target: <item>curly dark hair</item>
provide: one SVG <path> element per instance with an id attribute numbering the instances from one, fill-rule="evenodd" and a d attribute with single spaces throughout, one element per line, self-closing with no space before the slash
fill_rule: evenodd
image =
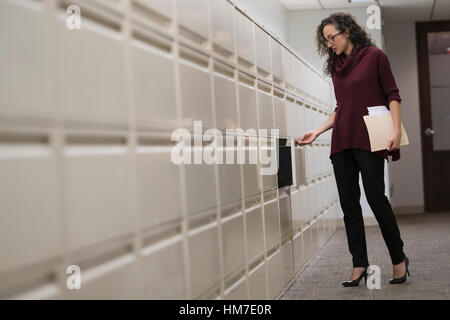
<path id="1" fill-rule="evenodd" d="M 331 76 L 334 72 L 337 55 L 332 49 L 328 47 L 327 42 L 323 35 L 323 30 L 326 25 L 332 24 L 338 30 L 342 32 L 349 31 L 349 38 L 355 47 L 364 46 L 375 46 L 375 45 L 370 36 L 364 29 L 364 28 L 357 23 L 355 18 L 349 13 L 341 12 L 337 12 L 322 20 L 317 29 L 316 38 L 317 49 L 320 56 L 328 55 L 326 63 L 324 67 L 324 73 Z M 352 56 L 352 52 L 349 57 L 351 60 Z"/>

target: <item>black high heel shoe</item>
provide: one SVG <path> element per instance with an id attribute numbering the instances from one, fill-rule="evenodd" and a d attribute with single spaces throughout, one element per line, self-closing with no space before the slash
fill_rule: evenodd
<path id="1" fill-rule="evenodd" d="M 410 276 L 409 269 L 408 271 L 409 260 L 407 256 L 405 254 L 405 267 L 406 271 L 403 277 L 397 278 L 393 278 L 389 280 L 389 284 L 397 284 L 404 283 L 406 281 L 407 277 L 407 275 Z"/>
<path id="2" fill-rule="evenodd" d="M 366 284 L 367 280 L 367 272 L 368 266 L 366 266 L 365 269 L 357 279 L 353 280 L 349 280 L 342 282 L 342 285 L 345 287 L 351 287 L 358 286 L 361 279 L 364 277 L 365 281 Z"/>

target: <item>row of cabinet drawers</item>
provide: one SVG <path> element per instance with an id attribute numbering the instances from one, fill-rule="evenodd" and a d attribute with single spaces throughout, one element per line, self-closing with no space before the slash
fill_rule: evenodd
<path id="1" fill-rule="evenodd" d="M 251 65 L 255 65 L 265 74 L 271 74 L 281 82 L 285 82 L 291 87 L 304 87 L 304 90 L 326 102 L 330 101 L 330 85 L 310 69 L 305 62 L 300 60 L 264 30 L 230 3 L 224 0 L 209 2 L 209 9 L 207 0 L 180 0 L 175 3 L 177 8 L 178 22 L 181 28 L 189 30 L 199 37 L 211 42 L 227 52 L 234 54 Z M 156 4 L 157 0 L 148 0 L 144 2 L 147 6 L 170 19 L 173 12 L 168 6 L 162 8 Z M 311 86 L 310 80 L 318 78 L 317 87 Z M 208 19 L 211 19 L 211 34 L 208 29 Z M 236 37 L 236 47 L 234 41 Z"/>
<path id="2" fill-rule="evenodd" d="M 56 283 L 49 281 L 27 292 L 21 292 L 14 297 L 19 298 L 118 299 L 135 299 L 140 297 L 139 292 L 143 292 L 145 299 L 183 299 L 187 297 L 186 283 L 190 283 L 190 295 L 194 298 L 202 297 L 209 291 L 220 286 L 221 279 L 220 264 L 219 236 L 217 225 L 213 224 L 197 230 L 193 230 L 188 233 L 188 258 L 186 255 L 181 234 L 170 237 L 142 249 L 139 263 L 131 251 L 111 257 L 99 265 L 90 266 L 81 270 L 82 282 L 82 290 L 61 290 Z M 267 259 L 264 263 L 264 251 L 252 258 L 247 258 L 249 265 L 249 272 L 246 278 L 244 266 L 245 259 L 240 259 L 240 263 L 235 265 L 234 271 L 240 276 L 232 281 L 226 281 L 223 299 L 247 299 L 247 284 L 249 287 L 250 299 L 273 299 L 301 268 L 303 265 L 335 229 L 333 221 L 336 217 L 335 203 L 310 225 L 278 243 L 267 250 Z M 226 272 L 229 258 L 243 255 L 243 239 L 222 240 L 224 268 Z M 237 233 L 230 234 L 231 225 L 222 225 L 222 238 L 237 237 Z M 242 227 L 242 216 L 231 222 Z M 184 268 L 188 260 L 189 272 Z M 228 247 L 229 241 L 236 242 Z M 266 283 L 266 271 L 269 279 Z M 231 249 L 236 250 L 231 255 Z"/>
<path id="3" fill-rule="evenodd" d="M 272 96 L 243 84 L 237 85 L 235 79 L 220 71 L 214 72 L 212 83 L 209 70 L 203 63 L 210 63 L 208 59 L 185 46 L 181 46 L 181 60 L 175 60 L 173 39 L 158 35 L 153 37 L 135 36 L 130 43 L 130 72 L 127 71 L 125 49 L 126 43 L 121 33 L 90 22 L 88 18 L 81 30 L 72 31 L 67 28 L 64 15 L 58 17 L 54 23 L 50 23 L 50 13 L 43 3 L 28 0 L 36 6 L 24 6 L 21 2 L 5 1 L 0 6 L 5 15 L 2 24 L 9 33 L 3 33 L 0 40 L 9 48 L 0 64 L 10 76 L 0 81 L 0 112 L 7 114 L 20 114 L 51 118 L 59 115 L 67 119 L 130 124 L 132 113 L 139 127 L 172 128 L 184 125 L 191 120 L 202 120 L 205 127 L 213 128 L 213 95 L 216 115 L 216 126 L 221 129 L 238 127 L 238 112 L 241 119 L 241 128 L 279 128 L 283 135 L 299 136 L 310 122 L 303 119 L 314 119 L 315 126 L 326 118 L 324 114 L 288 102 L 284 107 L 284 101 L 275 98 L 275 109 Z M 201 11 L 202 1 L 181 0 L 183 13 Z M 160 1 L 148 1 L 141 1 L 164 16 L 167 12 L 161 9 Z M 307 76 L 302 83 L 310 85 L 322 79 L 317 76 Z M 213 6 L 232 6 L 225 0 L 213 1 Z M 181 15 L 187 19 L 202 19 L 203 15 L 187 15 Z M 179 87 L 181 108 L 177 107 L 176 93 Z M 239 113 L 236 107 L 235 95 L 239 95 L 240 103 Z M 129 110 L 131 96 L 133 103 L 133 113 Z M 179 81 L 176 85 L 176 68 L 179 73 Z M 256 108 L 256 92 L 260 101 Z M 103 6 L 93 7 L 94 12 Z M 217 11 L 226 14 L 228 9 Z M 133 78 L 127 80 L 128 72 Z M 39 41 L 29 41 L 39 37 Z M 35 54 L 28 55 L 29 50 Z M 199 31 L 198 27 L 190 27 Z"/>
<path id="4" fill-rule="evenodd" d="M 60 230 L 61 205 L 64 211 L 67 228 L 67 248 L 73 249 L 133 232 L 138 228 L 151 227 L 182 218 L 182 194 L 185 194 L 187 215 L 192 216 L 202 212 L 215 211 L 218 206 L 216 195 L 216 178 L 219 183 L 220 208 L 260 194 L 261 188 L 264 192 L 277 189 L 277 176 L 258 175 L 257 165 L 247 164 L 242 166 L 244 191 L 241 187 L 241 168 L 236 165 L 217 165 L 217 176 L 213 165 L 185 165 L 183 169 L 171 162 L 170 155 L 171 148 L 162 146 L 138 146 L 134 160 L 126 144 L 70 144 L 65 146 L 60 157 L 58 152 L 47 143 L 0 144 L 0 169 L 3 211 L 1 216 L 3 229 L 2 243 L 15 243 L 16 251 L 5 250 L 2 254 L 2 270 L 31 262 L 35 259 L 54 255 L 61 250 L 58 239 Z M 331 200 L 334 193 L 330 192 L 331 176 L 306 185 L 302 189 L 309 189 L 312 196 L 306 201 L 316 204 L 303 208 L 303 212 L 315 212 Z M 137 200 L 138 224 L 134 223 L 134 204 Z M 24 253 L 32 243 L 35 250 Z M 136 178 L 136 193 L 133 192 L 134 180 Z M 40 238 L 39 246 L 33 241 Z M 315 199 L 324 200 L 320 204 Z M 28 235 L 18 238 L 18 234 Z M 298 193 L 293 193 L 294 200 Z"/>

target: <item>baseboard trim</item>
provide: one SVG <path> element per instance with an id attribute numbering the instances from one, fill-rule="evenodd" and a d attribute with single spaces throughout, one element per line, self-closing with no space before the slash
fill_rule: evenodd
<path id="1" fill-rule="evenodd" d="M 420 206 L 405 206 L 393 207 L 394 214 L 398 215 L 403 214 L 423 214 L 424 212 L 424 206 L 422 205 L 418 205 Z"/>
<path id="2" fill-rule="evenodd" d="M 375 217 L 363 217 L 364 221 L 364 225 L 367 226 L 379 225 L 378 224 L 378 223 Z"/>

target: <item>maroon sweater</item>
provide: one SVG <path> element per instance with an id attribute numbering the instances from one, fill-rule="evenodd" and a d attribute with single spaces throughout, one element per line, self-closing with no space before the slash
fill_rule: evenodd
<path id="1" fill-rule="evenodd" d="M 339 55 L 336 62 L 335 71 L 332 75 L 332 79 L 337 103 L 336 112 L 332 133 L 330 158 L 335 153 L 348 148 L 357 148 L 371 151 L 369 137 L 363 116 L 368 114 L 367 107 L 384 105 L 390 110 L 389 105 L 390 101 L 395 100 L 402 102 L 387 57 L 383 51 L 375 46 L 354 47 L 348 58 L 344 53 Z M 400 159 L 400 149 L 389 151 L 385 149 L 374 152 L 383 157 L 389 162 L 388 155 L 392 156 L 393 161 Z"/>

